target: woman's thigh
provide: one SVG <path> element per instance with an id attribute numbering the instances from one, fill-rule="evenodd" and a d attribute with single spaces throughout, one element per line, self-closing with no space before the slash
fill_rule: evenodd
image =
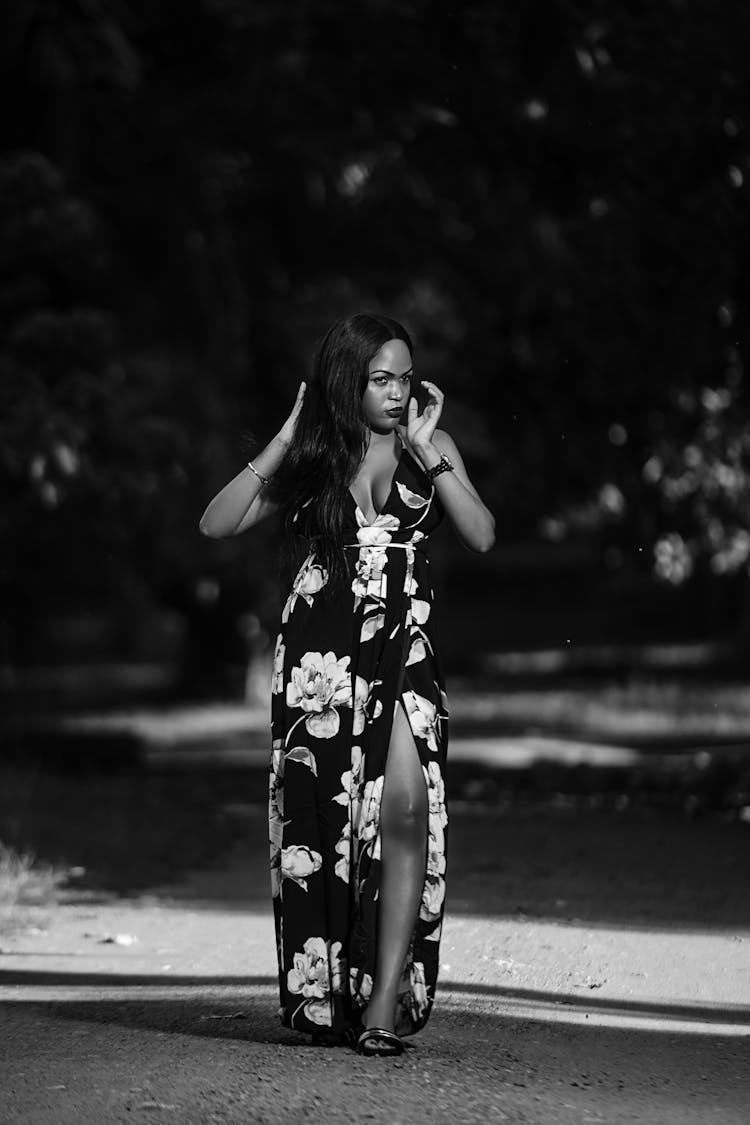
<path id="1" fill-rule="evenodd" d="M 412 731 L 400 700 L 395 709 L 386 765 L 381 810 L 381 825 L 387 835 L 405 836 L 409 838 L 422 835 L 426 827 L 428 807 L 425 778 Z"/>

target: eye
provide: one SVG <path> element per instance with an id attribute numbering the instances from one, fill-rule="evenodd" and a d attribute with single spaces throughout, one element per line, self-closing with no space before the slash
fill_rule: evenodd
<path id="1" fill-rule="evenodd" d="M 387 381 L 387 377 L 383 375 L 379 375 L 374 377 L 373 382 L 379 386 L 383 386 Z"/>
<path id="2" fill-rule="evenodd" d="M 401 381 L 405 383 L 410 383 L 412 377 L 410 373 L 406 373 L 401 377 Z"/>

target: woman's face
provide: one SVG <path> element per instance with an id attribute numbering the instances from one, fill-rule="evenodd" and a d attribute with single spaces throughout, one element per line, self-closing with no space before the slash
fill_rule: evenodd
<path id="1" fill-rule="evenodd" d="M 380 431 L 395 430 L 408 403 L 413 369 L 411 353 L 403 340 L 393 339 L 386 342 L 369 363 L 368 381 L 362 399 L 366 421 L 371 428 Z"/>

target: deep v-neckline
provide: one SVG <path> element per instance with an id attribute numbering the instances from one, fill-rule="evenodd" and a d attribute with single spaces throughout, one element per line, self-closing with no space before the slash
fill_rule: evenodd
<path id="1" fill-rule="evenodd" d="M 370 527 L 375 525 L 380 517 L 385 514 L 396 484 L 396 478 L 403 459 L 407 451 L 406 446 L 398 430 L 397 434 L 400 444 L 400 452 L 391 480 L 390 486 L 381 510 L 376 512 L 375 517 L 372 521 L 367 521 L 364 513 L 350 488 L 347 489 L 355 505 L 356 510 L 362 517 L 365 526 Z"/>

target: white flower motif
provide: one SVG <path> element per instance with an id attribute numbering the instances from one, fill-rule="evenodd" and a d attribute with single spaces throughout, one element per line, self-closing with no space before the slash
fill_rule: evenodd
<path id="1" fill-rule="evenodd" d="M 309 1020 L 319 1026 L 332 1027 L 332 1018 L 330 1001 L 326 1000 L 311 999 L 304 1005 L 304 1013 Z"/>
<path id="2" fill-rule="evenodd" d="M 435 705 L 426 698 L 413 691 L 405 691 L 403 697 L 405 706 L 412 730 L 415 736 L 424 739 L 432 752 L 438 752 L 437 731 L 437 714 Z"/>
<path id="3" fill-rule="evenodd" d="M 352 732 L 355 736 L 359 735 L 364 731 L 368 715 L 368 711 L 373 690 L 378 681 L 368 685 L 363 677 L 357 676 L 355 682 L 354 711 Z M 371 719 L 377 719 L 382 713 L 383 705 L 381 700 L 376 700 L 372 710 Z"/>
<path id="4" fill-rule="evenodd" d="M 287 878 L 298 884 L 303 890 L 307 891 L 307 877 L 319 871 L 322 865 L 322 857 L 319 853 L 304 845 L 291 845 L 282 849 L 281 856 L 281 879 Z"/>
<path id="5" fill-rule="evenodd" d="M 427 1007 L 429 1000 L 424 965 L 420 962 L 413 962 L 411 967 L 410 976 L 411 992 L 415 1005 L 420 1012 L 424 1011 Z"/>
<path id="6" fill-rule="evenodd" d="M 427 847 L 427 855 L 426 874 L 432 876 L 443 875 L 446 870 L 445 845 L 445 837 L 444 830 L 438 819 L 430 814 Z"/>
<path id="7" fill-rule="evenodd" d="M 332 994 L 338 995 L 343 994 L 346 974 L 346 962 L 342 955 L 342 942 L 334 942 L 330 944 L 328 957 L 331 977 L 330 989 Z"/>
<path id="8" fill-rule="evenodd" d="M 357 522 L 359 526 L 357 534 L 357 542 L 362 546 L 380 546 L 388 544 L 392 541 L 392 533 L 400 529 L 400 521 L 397 517 L 385 514 L 378 515 L 372 524 L 367 523 L 363 514 L 357 505 L 356 514 Z"/>
<path id="9" fill-rule="evenodd" d="M 387 594 L 387 552 L 385 548 L 365 546 L 360 549 L 355 569 L 355 574 L 351 587 L 355 597 L 355 609 L 362 599 L 367 598 L 383 601 Z"/>
<path id="10" fill-rule="evenodd" d="M 323 938 L 308 938 L 304 943 L 303 952 L 295 952 L 293 960 L 293 968 L 287 973 L 287 987 L 293 994 L 300 994 L 308 998 L 323 999 L 329 993 L 329 978 L 327 944 Z"/>
<path id="11" fill-rule="evenodd" d="M 302 952 L 295 952 L 293 960 L 293 968 L 287 973 L 287 987 L 291 993 L 303 996 L 308 1001 L 304 1008 L 304 1014 L 312 1022 L 321 1026 L 331 1026 L 330 996 L 342 993 L 346 970 L 346 966 L 341 954 L 342 942 L 330 943 L 319 937 L 310 937 L 305 941 Z"/>
<path id="12" fill-rule="evenodd" d="M 378 631 L 384 627 L 385 623 L 385 613 L 376 613 L 364 618 L 362 625 L 360 636 L 360 643 L 364 643 L 373 638 Z"/>
<path id="13" fill-rule="evenodd" d="M 411 602 L 411 608 L 412 620 L 419 625 L 423 625 L 427 620 L 429 616 L 431 607 L 429 602 L 425 600 L 413 598 Z"/>
<path id="14" fill-rule="evenodd" d="M 287 685 L 286 699 L 288 708 L 302 708 L 306 714 L 305 725 L 310 734 L 319 738 L 333 738 L 340 728 L 339 706 L 352 707 L 351 675 L 348 669 L 350 659 L 349 655 L 338 658 L 330 651 L 324 654 L 317 652 L 307 652 L 302 657 L 300 665 L 292 668 L 290 681 Z M 363 677 L 355 676 L 354 733 L 359 734 L 365 729 L 364 708 L 369 696 L 369 688 Z"/>
<path id="15" fill-rule="evenodd" d="M 434 921 L 440 916 L 445 896 L 445 880 L 439 875 L 427 877 L 424 885 L 419 914 L 420 918 L 425 921 Z"/>
<path id="16" fill-rule="evenodd" d="M 370 1000 L 373 988 L 373 979 L 371 975 L 367 973 L 362 974 L 358 989 L 357 986 L 358 970 L 353 966 L 350 970 L 350 988 L 353 996 L 362 1006 Z"/>
<path id="17" fill-rule="evenodd" d="M 284 822 L 284 766 L 283 741 L 274 739 L 269 777 L 269 835 L 272 896 L 277 897 L 281 890 L 281 857 Z"/>
<path id="18" fill-rule="evenodd" d="M 447 814 L 445 804 L 445 784 L 438 763 L 431 760 L 427 767 L 423 767 L 427 786 L 429 806 L 430 813 L 439 817 L 442 826 L 447 826 Z"/>
<path id="19" fill-rule="evenodd" d="M 357 821 L 361 802 L 362 772 L 364 764 L 364 759 L 361 748 L 354 744 L 351 749 L 351 768 L 341 775 L 342 792 L 336 795 L 332 800 L 337 803 L 343 805 L 352 804 L 352 820 Z"/>
<path id="20" fill-rule="evenodd" d="M 380 855 L 380 837 L 379 833 L 381 804 L 384 780 L 385 776 L 381 775 L 373 780 L 368 781 L 365 785 L 358 819 L 355 823 L 355 832 L 362 845 L 366 845 L 371 841 L 376 841 L 372 854 L 372 859 L 378 859 Z"/>
<path id="21" fill-rule="evenodd" d="M 396 487 L 403 503 L 408 507 L 414 509 L 418 509 L 426 506 L 430 503 L 429 499 L 415 493 L 398 481 Z"/>
<path id="22" fill-rule="evenodd" d="M 293 761 L 305 765 L 316 778 L 317 776 L 317 762 L 314 755 L 309 748 L 303 745 L 298 745 L 285 753 L 285 761 Z"/>
<path id="23" fill-rule="evenodd" d="M 446 869 L 445 846 L 445 828 L 448 822 L 445 800 L 445 785 L 437 762 L 430 762 L 427 768 L 423 767 L 427 788 L 428 807 L 427 875 L 435 877 L 443 875 Z"/>
<path id="24" fill-rule="evenodd" d="M 342 879 L 345 883 L 349 883 L 350 871 L 351 837 L 351 823 L 348 819 L 345 824 L 341 835 L 335 846 L 335 851 L 340 857 L 337 861 L 334 868 L 336 876 Z"/>
<path id="25" fill-rule="evenodd" d="M 334 872 L 348 884 L 350 876 L 350 862 L 352 855 L 352 824 L 359 825 L 361 814 L 363 791 L 363 778 L 364 758 L 360 746 L 352 746 L 351 755 L 351 769 L 341 775 L 342 791 L 332 798 L 332 801 L 349 809 L 349 814 L 335 849 L 341 858 L 336 863 Z"/>
<path id="26" fill-rule="evenodd" d="M 401 1034 L 407 1033 L 415 1022 L 419 1021 L 429 1007 L 429 997 L 424 966 L 421 962 L 407 962 L 398 988 L 398 1003 L 396 1021 L 396 1033 Z"/>
<path id="27" fill-rule="evenodd" d="M 283 609 L 281 619 L 283 624 L 287 621 L 299 597 L 303 598 L 309 606 L 313 605 L 314 595 L 319 592 L 328 581 L 328 571 L 315 562 L 312 553 L 303 563 L 294 580 L 290 594 Z"/>
<path id="28" fill-rule="evenodd" d="M 283 818 L 283 811 L 284 753 L 282 739 L 276 739 L 273 744 L 269 777 L 269 823 L 271 840 L 280 847 L 282 842 Z"/>

